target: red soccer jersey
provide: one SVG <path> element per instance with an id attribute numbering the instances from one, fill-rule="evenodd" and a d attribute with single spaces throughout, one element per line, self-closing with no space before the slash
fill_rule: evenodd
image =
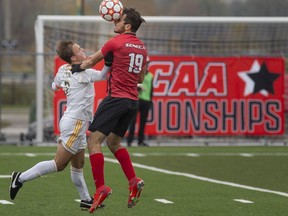
<path id="1" fill-rule="evenodd" d="M 107 88 L 107 95 L 112 97 L 123 98 L 129 98 L 133 100 L 138 100 L 138 96 L 137 85 L 141 70 L 146 64 L 147 52 L 145 47 L 142 41 L 137 38 L 135 34 L 121 34 L 114 37 L 105 43 L 101 50 L 101 51 L 104 56 L 109 52 L 113 52 L 114 60 L 113 58 L 112 70 L 108 79 Z"/>

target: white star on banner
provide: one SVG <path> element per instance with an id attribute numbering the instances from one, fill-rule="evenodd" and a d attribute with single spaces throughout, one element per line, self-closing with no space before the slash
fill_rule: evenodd
<path id="1" fill-rule="evenodd" d="M 258 61 L 256 60 L 255 60 L 252 65 L 249 71 L 242 71 L 238 72 L 238 76 L 245 82 L 245 85 L 244 96 L 247 96 L 253 93 L 255 84 L 253 80 L 248 76 L 248 74 L 259 73 L 261 67 Z M 264 96 L 268 96 L 269 95 L 267 91 L 267 90 L 264 89 L 259 92 Z"/>

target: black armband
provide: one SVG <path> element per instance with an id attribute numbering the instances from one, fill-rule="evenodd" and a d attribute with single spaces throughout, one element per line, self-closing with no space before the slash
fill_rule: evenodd
<path id="1" fill-rule="evenodd" d="M 73 75 L 75 72 L 80 72 L 86 70 L 81 68 L 81 66 L 80 68 L 81 64 L 73 64 L 72 67 L 71 71 Z"/>
<path id="2" fill-rule="evenodd" d="M 113 61 L 114 57 L 112 52 L 110 52 L 104 57 L 105 65 L 105 66 L 110 67 L 112 66 Z"/>

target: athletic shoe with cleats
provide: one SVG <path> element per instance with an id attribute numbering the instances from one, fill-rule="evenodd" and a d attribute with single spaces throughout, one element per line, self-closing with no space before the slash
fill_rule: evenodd
<path id="1" fill-rule="evenodd" d="M 94 200 L 92 205 L 90 209 L 89 210 L 90 213 L 93 213 L 100 205 L 101 207 L 101 205 L 105 199 L 109 197 L 112 193 L 112 189 L 109 187 L 104 185 L 102 186 L 97 189 L 95 194 L 94 195 Z"/>
<path id="2" fill-rule="evenodd" d="M 144 181 L 140 178 L 134 177 L 129 183 L 129 189 L 130 191 L 128 201 L 128 208 L 131 208 L 135 206 L 139 200 L 141 192 L 144 187 Z"/>
<path id="3" fill-rule="evenodd" d="M 80 206 L 81 210 L 82 210 L 86 211 L 90 209 L 93 203 L 94 199 L 93 200 L 92 196 L 90 201 L 85 200 L 81 200 L 80 202 Z M 100 205 L 95 209 L 99 210 L 97 209 L 103 209 L 105 206 L 106 205 L 102 204 Z"/>
<path id="4" fill-rule="evenodd" d="M 21 174 L 21 172 L 13 172 L 11 176 L 11 182 L 9 190 L 10 196 L 11 199 L 13 200 L 16 196 L 19 190 L 22 186 L 23 184 L 19 181 L 19 177 Z"/>

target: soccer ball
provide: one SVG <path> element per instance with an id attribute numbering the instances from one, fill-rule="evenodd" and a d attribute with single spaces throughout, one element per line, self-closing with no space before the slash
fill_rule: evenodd
<path id="1" fill-rule="evenodd" d="M 106 21 L 113 22 L 118 19 L 119 19 L 123 11 L 123 4 L 118 0 L 103 0 L 100 5 L 99 8 L 99 13 L 102 17 L 102 18 L 106 20 Z"/>

